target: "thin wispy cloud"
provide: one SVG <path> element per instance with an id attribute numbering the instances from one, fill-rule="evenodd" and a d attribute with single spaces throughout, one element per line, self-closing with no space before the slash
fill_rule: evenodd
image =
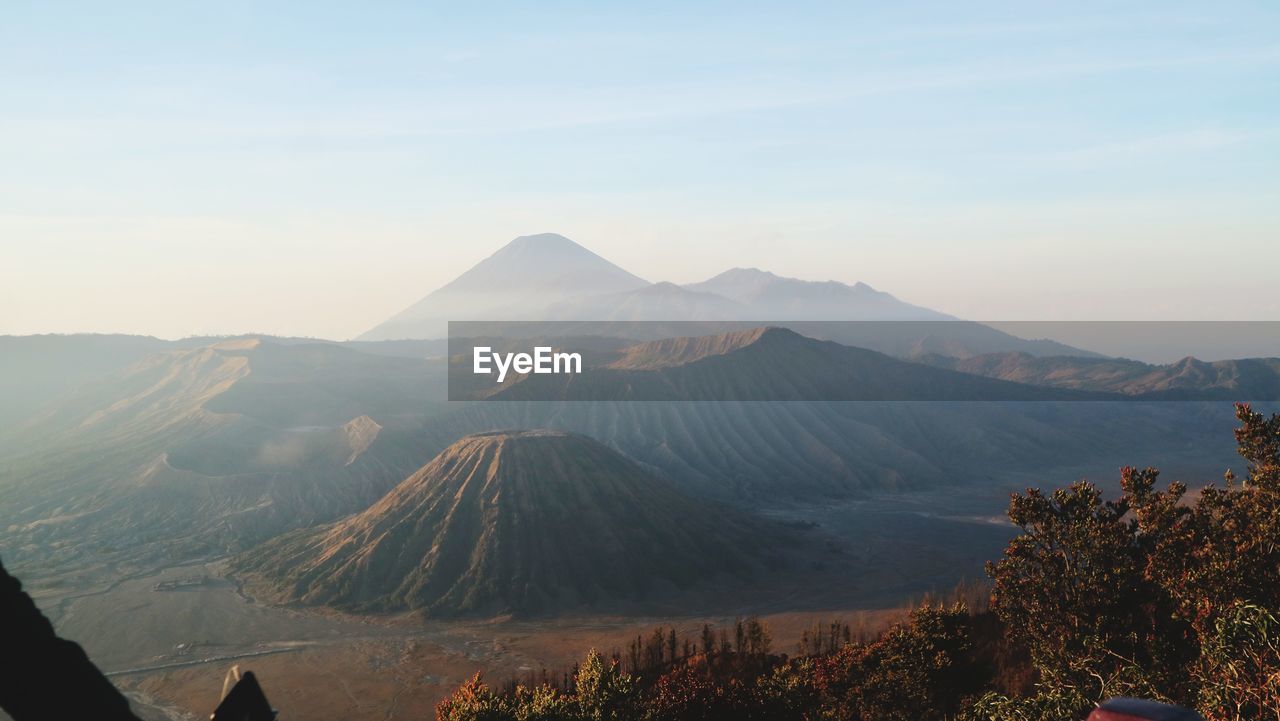
<path id="1" fill-rule="evenodd" d="M 896 72 L 856 72 L 842 76 L 795 82 L 786 79 L 730 84 L 709 88 L 701 82 L 680 82 L 567 92 L 554 86 L 518 86 L 481 92 L 457 90 L 433 103 L 406 103 L 396 91 L 368 98 L 366 106 L 337 108 L 334 115 L 321 114 L 301 120 L 286 108 L 268 108 L 228 115 L 226 110 L 202 107 L 200 92 L 187 86 L 153 88 L 115 98 L 121 106 L 172 110 L 167 122 L 157 123 L 129 112 L 105 107 L 95 119 L 25 120 L 19 114 L 0 119 L 0 134 L 14 142 L 85 142 L 127 134 L 130 128 L 145 128 L 152 137 L 190 133 L 203 138 L 376 138 L 392 140 L 421 137 L 523 133 L 598 125 L 658 122 L 729 114 L 823 106 L 886 95 L 995 87 L 1017 83 L 1105 74 L 1188 68 L 1247 67 L 1256 69 L 1280 66 L 1280 48 L 1259 49 L 1169 57 L 1079 59 L 1011 67 L 1001 63 L 925 67 Z"/>
<path id="2" fill-rule="evenodd" d="M 296 14 L 258 6 L 238 20 L 201 6 L 171 6 L 140 18 L 86 9 L 77 24 L 35 7 L 0 27 L 0 232 L 24 244 L 84 250 L 125 285 L 146 280 L 144 272 L 95 249 L 117 245 L 154 249 L 209 269 L 208 246 L 222 235 L 298 265 L 281 292 L 307 293 L 300 279 L 335 268 L 296 251 L 316 238 L 338 245 L 344 236 L 385 257 L 409 255 L 430 268 L 404 283 L 441 282 L 476 260 L 457 248 L 491 248 L 512 236 L 546 229 L 580 235 L 594 249 L 656 279 L 670 266 L 649 249 L 676 255 L 696 239 L 703 255 L 682 265 L 690 281 L 727 263 L 777 268 L 802 277 L 876 280 L 904 297 L 951 309 L 942 297 L 960 282 L 919 259 L 926 248 L 942 269 L 974 256 L 964 288 L 1001 286 L 1009 272 L 991 269 L 1021 243 L 1069 244 L 1069 234 L 1114 244 L 1193 243 L 1184 229 L 1236 223 L 1225 231 L 1249 247 L 1280 223 L 1273 206 L 1279 182 L 1265 160 L 1277 151 L 1275 78 L 1280 71 L 1275 14 L 1264 6 L 1126 5 L 917 7 L 807 3 L 787 8 L 659 5 L 641 11 L 623 6 L 512 8 L 511 14 L 403 6 L 374 13 L 323 7 Z M 1066 250 L 1057 263 L 1025 271 L 1040 285 L 1070 284 Z M 83 291 L 49 277 L 27 287 L 32 294 L 75 299 Z M 344 317 L 377 317 L 423 289 L 413 287 L 379 307 Z M 745 237 L 784 239 L 749 244 L 751 258 L 740 258 Z M 295 311 L 271 306 L 283 330 Z M 1191 267 L 1164 269 L 1191 284 Z"/>

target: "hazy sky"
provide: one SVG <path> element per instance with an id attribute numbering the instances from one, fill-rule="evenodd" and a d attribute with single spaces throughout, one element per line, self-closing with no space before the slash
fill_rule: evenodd
<path id="1" fill-rule="evenodd" d="M 6 3 L 0 29 L 0 333 L 114 331 L 173 336 L 254 331 L 345 338 L 365 330 L 466 269 L 518 234 L 559 231 L 649 280 L 696 281 L 732 266 L 757 266 L 802 278 L 864 281 L 912 302 L 977 319 L 1278 319 L 1280 251 L 1280 3 L 1004 3 L 486 3 L 166 2 Z"/>

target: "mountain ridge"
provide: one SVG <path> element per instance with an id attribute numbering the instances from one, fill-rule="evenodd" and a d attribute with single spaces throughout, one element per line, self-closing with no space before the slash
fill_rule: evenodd
<path id="1" fill-rule="evenodd" d="M 358 337 L 362 341 L 414 338 L 443 337 L 447 320 L 888 320 L 944 320 L 952 316 L 909 304 L 859 281 L 852 286 L 835 281 L 804 281 L 754 269 L 731 269 L 700 283 L 682 285 L 661 281 L 651 284 L 556 232 L 517 237 L 452 280 Z M 749 284 L 764 285 L 752 294 L 741 291 L 743 275 L 751 275 Z"/>
<path id="2" fill-rule="evenodd" d="M 810 338 L 783 327 L 773 326 L 696 338 L 676 338 L 643 343 L 623 350 L 622 359 L 572 375 L 526 375 L 485 396 L 490 401 L 587 401 L 616 400 L 669 401 L 923 401 L 1100 400 L 1112 397 L 1107 394 L 1017 383 L 898 359 L 879 352 Z"/>
<path id="3" fill-rule="evenodd" d="M 727 298 L 745 306 L 754 319 L 815 321 L 830 320 L 956 320 L 953 316 L 903 302 L 887 292 L 880 291 L 861 281 L 850 285 L 834 280 L 810 281 L 787 277 L 756 268 L 735 267 L 703 281 L 682 286 L 692 291 L 712 293 Z"/>
<path id="4" fill-rule="evenodd" d="M 1040 355 L 1098 355 L 1053 341 L 1022 339 L 983 325 L 908 303 L 863 282 L 811 281 L 789 278 L 755 268 L 732 268 L 702 282 L 680 285 L 664 281 L 650 283 L 607 261 L 564 236 L 553 233 L 519 237 L 445 285 L 356 339 L 364 343 L 385 339 L 444 338 L 450 321 L 549 322 L 777 322 L 798 329 L 828 322 L 825 332 L 801 331 L 813 336 L 901 356 L 940 353 L 962 357 L 1017 349 Z M 862 328 L 844 327 L 861 322 Z"/>
<path id="5" fill-rule="evenodd" d="M 1153 400 L 1271 400 L 1280 397 L 1280 358 L 1248 358 L 1213 361 L 1202 361 L 1191 356 L 1166 364 L 1153 364 L 1127 359 L 1063 357 L 1037 357 L 1022 353 L 998 353 L 960 359 L 937 356 L 921 356 L 920 362 L 973 374 L 1048 387 L 1097 390 Z"/>

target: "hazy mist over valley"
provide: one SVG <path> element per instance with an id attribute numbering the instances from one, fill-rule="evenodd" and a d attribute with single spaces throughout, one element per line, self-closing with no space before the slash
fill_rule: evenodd
<path id="1" fill-rule="evenodd" d="M 16 672 L 0 685 L 0 718 L 196 720 L 263 694 L 282 719 L 490 721 L 674 721 L 690 719 L 1076 721 L 1113 696 L 1193 707 L 1203 721 L 1255 721 L 1280 709 L 1280 308 L 1273 278 L 1278 261 L 1275 10 L 1255 4 L 904 5 L 493 7 L 126 6 L 16 9 L 0 44 L 0 188 L 0 629 Z"/>
<path id="2" fill-rule="evenodd" d="M 183 679 L 222 659 L 255 659 L 289 685 L 310 683 L 288 656 L 353 659 L 368 653 L 405 653 L 386 683 L 426 703 L 460 680 L 458 669 L 427 685 L 405 679 L 422 644 L 476 643 L 477 629 L 457 619 L 506 618 L 493 632 L 501 639 L 524 623 L 624 631 L 647 618 L 710 619 L 756 612 L 787 629 L 825 612 L 869 619 L 886 607 L 982 577 L 981 560 L 996 555 L 1014 530 L 999 520 L 1008 491 L 1089 476 L 1114 489 L 1114 469 L 1126 463 L 1157 463 L 1180 478 L 1209 478 L 1232 465 L 1234 447 L 1216 432 L 1232 426 L 1231 400 L 1280 398 L 1280 362 L 1273 358 L 1149 365 L 1041 338 L 1026 338 L 912 305 L 868 286 L 798 281 L 755 269 L 732 269 L 693 286 L 649 284 L 560 234 L 518 237 L 459 277 L 353 341 L 259 336 L 165 340 L 136 336 L 84 335 L 3 338 L 11 403 L 4 419 L 3 559 L 26 582 L 59 628 L 69 628 L 143 706 L 167 714 L 184 704 Z M 451 329 L 504 349 L 535 342 L 585 350 L 590 380 L 518 374 L 497 387 L 477 376 L 475 401 L 450 401 Z M 451 659 L 446 666 L 518 674 L 521 657 L 495 641 L 494 651 Z M 149 640 L 129 643 L 113 633 L 111 598 L 117 598 Z M 169 594 L 207 596 L 216 613 L 170 602 Z M 549 663 L 572 659 L 544 645 L 523 652 Z M 339 630 L 359 618 L 370 630 Z M 825 577 L 821 591 L 794 593 Z"/>

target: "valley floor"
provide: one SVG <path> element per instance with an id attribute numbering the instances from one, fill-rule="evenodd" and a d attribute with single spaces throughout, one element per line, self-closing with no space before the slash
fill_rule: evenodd
<path id="1" fill-rule="evenodd" d="M 767 514 L 781 520 L 818 523 L 814 532 L 832 537 L 832 553 L 809 567 L 766 579 L 767 592 L 731 603 L 709 598 L 714 613 L 659 612 L 641 617 L 593 616 L 535 620 L 426 620 L 413 616 L 358 617 L 327 611 L 277 608 L 255 601 L 217 562 L 182 564 L 125 578 L 103 571 L 98 578 L 33 579 L 29 586 L 62 635 L 80 642 L 148 720 L 203 719 L 216 705 L 224 676 L 234 664 L 256 673 L 273 704 L 291 719 L 431 719 L 435 703 L 478 670 L 495 682 L 547 669 L 557 672 L 569 667 L 592 646 L 608 653 L 658 625 L 673 626 L 695 639 L 702 624 L 729 625 L 736 615 L 760 614 L 771 626 L 778 651 L 792 652 L 802 632 L 815 622 L 838 618 L 871 630 L 883 624 L 911 599 L 981 577 L 983 561 L 997 556 L 1014 531 L 1000 517 L 1005 495 L 940 492 L 817 505 L 776 507 Z"/>

